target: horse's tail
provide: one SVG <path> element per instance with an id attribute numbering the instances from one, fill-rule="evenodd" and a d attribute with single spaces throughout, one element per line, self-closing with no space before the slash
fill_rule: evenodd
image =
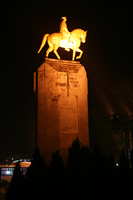
<path id="1" fill-rule="evenodd" d="M 47 38 L 49 34 L 45 34 L 43 37 L 42 42 L 39 49 L 37 53 L 41 53 L 40 52 L 44 46 L 46 42 Z"/>

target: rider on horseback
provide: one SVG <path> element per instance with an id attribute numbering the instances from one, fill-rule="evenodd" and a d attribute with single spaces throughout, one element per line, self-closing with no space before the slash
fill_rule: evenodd
<path id="1" fill-rule="evenodd" d="M 68 30 L 66 22 L 67 18 L 65 17 L 60 18 L 63 19 L 60 25 L 60 33 L 62 34 L 63 38 L 64 39 L 65 39 L 71 36 L 70 32 Z"/>
<path id="2" fill-rule="evenodd" d="M 60 32 L 62 35 L 62 39 L 64 40 L 65 39 L 66 40 L 67 38 L 69 44 L 70 42 L 71 34 L 68 30 L 66 22 L 67 20 L 67 18 L 65 17 L 60 18 L 62 19 L 62 21 L 60 25 Z M 69 48 L 65 48 L 65 50 L 70 51 L 70 49 Z"/>
<path id="3" fill-rule="evenodd" d="M 81 29 L 76 29 L 70 32 L 68 30 L 66 22 L 67 18 L 66 17 L 62 17 L 62 21 L 60 25 L 60 32 L 56 33 L 48 34 L 48 33 L 44 35 L 39 49 L 37 53 L 39 53 L 42 49 L 47 41 L 49 46 L 46 52 L 46 57 L 48 57 L 50 52 L 52 52 L 53 51 L 58 59 L 60 59 L 60 57 L 57 51 L 58 48 L 61 47 L 66 49 L 67 50 L 73 49 L 72 61 L 73 59 L 74 61 L 76 52 L 80 52 L 79 56 L 76 57 L 76 59 L 78 59 L 82 57 L 83 51 L 79 49 L 80 44 L 81 46 L 81 42 L 84 43 L 85 43 L 86 39 L 87 31 L 85 31 Z"/>

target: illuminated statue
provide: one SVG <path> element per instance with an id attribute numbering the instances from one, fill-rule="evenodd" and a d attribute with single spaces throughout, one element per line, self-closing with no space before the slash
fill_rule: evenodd
<path id="1" fill-rule="evenodd" d="M 62 40 L 68 40 L 69 44 L 70 42 L 70 37 L 71 35 L 69 31 L 68 30 L 66 22 L 67 18 L 65 17 L 60 18 L 62 19 L 62 21 L 60 25 L 60 32 L 62 35 Z M 69 48 L 65 48 L 65 50 L 70 51 L 70 49 Z"/>
<path id="2" fill-rule="evenodd" d="M 66 22 L 67 18 L 65 17 L 60 18 L 63 19 L 60 25 L 60 32 L 62 35 L 63 36 L 62 39 L 66 39 L 64 38 L 68 37 L 66 38 L 70 37 L 71 34 L 70 33 L 68 30 Z"/>
<path id="3" fill-rule="evenodd" d="M 85 43 L 86 41 L 86 39 L 87 31 L 85 31 L 81 29 L 76 29 L 71 32 L 68 31 L 66 21 L 66 17 L 62 17 L 62 21 L 60 25 L 60 31 L 59 33 L 45 34 L 42 40 L 41 46 L 40 47 L 38 51 L 38 54 L 41 51 L 45 44 L 47 39 L 49 47 L 46 52 L 46 57 L 48 57 L 49 53 L 53 51 L 59 60 L 60 58 L 60 57 L 57 51 L 58 48 L 60 47 L 65 48 L 65 50 L 73 49 L 73 53 L 72 60 L 74 60 L 75 58 L 75 54 L 76 52 L 80 52 L 79 56 L 76 57 L 77 60 L 78 59 L 82 57 L 83 51 L 79 49 L 81 42 Z"/>

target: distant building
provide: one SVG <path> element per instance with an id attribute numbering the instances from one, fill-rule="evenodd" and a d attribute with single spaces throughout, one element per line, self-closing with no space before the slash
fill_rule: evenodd
<path id="1" fill-rule="evenodd" d="M 9 156 L 5 158 L 4 162 L 0 163 L 2 164 L 6 164 L 10 165 L 11 163 L 20 162 L 30 162 L 32 159 L 32 155 L 27 153 L 23 154 L 16 154 Z"/>
<path id="2" fill-rule="evenodd" d="M 18 161 L 17 159 L 15 163 L 15 161 L 9 165 L 7 164 L 0 165 L 0 184 L 9 183 L 10 183 L 12 178 L 13 174 L 16 164 Z M 31 162 L 29 162 L 23 161 L 25 162 L 20 162 L 20 167 L 22 168 L 20 168 L 23 175 L 25 176 L 26 173 L 28 168 L 31 164 Z"/>

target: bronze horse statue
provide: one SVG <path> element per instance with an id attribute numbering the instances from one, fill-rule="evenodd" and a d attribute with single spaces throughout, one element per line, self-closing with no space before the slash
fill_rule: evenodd
<path id="1" fill-rule="evenodd" d="M 71 49 L 73 50 L 73 54 L 72 59 L 73 61 L 75 58 L 75 54 L 76 52 L 80 52 L 79 56 L 76 57 L 76 59 L 82 58 L 81 57 L 83 53 L 84 52 L 80 49 L 79 48 L 81 44 L 81 42 L 84 43 L 86 42 L 87 31 L 85 31 L 81 29 L 76 29 L 72 31 L 69 36 L 63 37 L 61 33 L 59 33 L 45 34 L 43 37 L 42 42 L 39 49 L 37 53 L 38 53 L 42 50 L 47 40 L 49 47 L 46 52 L 46 57 L 48 57 L 50 52 L 54 52 L 58 59 L 60 59 L 60 57 L 57 51 L 59 47 L 65 48 L 65 50 L 69 50 Z"/>

